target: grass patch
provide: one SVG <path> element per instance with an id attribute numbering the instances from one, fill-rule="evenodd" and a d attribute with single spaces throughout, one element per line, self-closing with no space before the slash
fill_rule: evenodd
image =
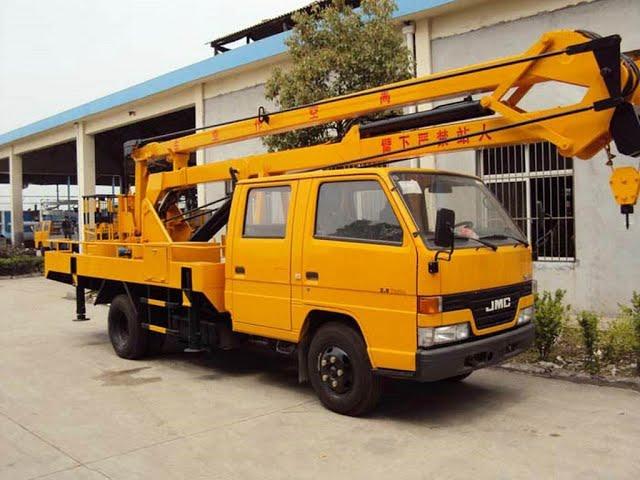
<path id="1" fill-rule="evenodd" d="M 518 361 L 531 364 L 549 362 L 568 370 L 576 372 L 598 373 L 621 376 L 640 375 L 640 295 L 634 293 L 630 306 L 621 306 L 619 315 L 605 327 L 596 313 L 590 312 L 579 312 L 576 316 L 570 315 L 570 308 L 564 305 L 564 292 L 559 291 L 554 293 L 544 292 L 536 298 L 536 334 L 539 338 L 532 349 L 518 357 Z"/>

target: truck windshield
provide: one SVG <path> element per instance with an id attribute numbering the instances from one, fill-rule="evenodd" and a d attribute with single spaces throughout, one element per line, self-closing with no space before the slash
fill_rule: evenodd
<path id="1" fill-rule="evenodd" d="M 427 246 L 431 248 L 437 248 L 433 241 L 435 235 L 436 215 L 440 208 L 452 209 L 455 213 L 456 223 L 454 231 L 456 248 L 478 247 L 478 243 L 471 239 L 481 239 L 496 245 L 521 243 L 526 245 L 526 238 L 518 228 L 501 205 L 482 182 L 474 178 L 450 174 L 439 174 L 412 171 L 414 172 L 392 172 L 391 178 L 401 194 Z"/>

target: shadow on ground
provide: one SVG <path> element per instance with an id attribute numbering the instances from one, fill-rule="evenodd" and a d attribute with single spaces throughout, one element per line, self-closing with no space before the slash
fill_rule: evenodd
<path id="1" fill-rule="evenodd" d="M 379 407 L 368 417 L 371 421 L 389 419 L 399 421 L 428 423 L 433 429 L 463 423 L 471 417 L 481 416 L 485 413 L 495 411 L 495 404 L 503 409 L 519 401 L 521 395 L 518 389 L 506 386 L 503 382 L 490 384 L 476 377 L 481 374 L 475 373 L 463 382 L 436 382 L 423 384 L 410 381 L 383 379 L 383 393 Z M 250 376 L 252 380 L 276 388 L 302 393 L 312 399 L 316 397 L 309 384 L 302 385 L 298 383 L 296 359 L 267 351 L 244 348 L 239 350 L 193 353 L 183 353 L 179 344 L 170 338 L 163 353 L 149 358 L 145 365 L 157 363 L 169 369 L 187 372 L 193 375 L 196 380 L 204 382 L 213 382 L 227 378 Z M 130 375 L 150 367 L 145 367 L 118 372 L 106 372 L 100 380 L 110 385 L 134 385 L 157 381 L 156 377 L 142 380 Z M 107 333 L 91 333 L 79 344 L 86 347 L 111 349 Z"/>

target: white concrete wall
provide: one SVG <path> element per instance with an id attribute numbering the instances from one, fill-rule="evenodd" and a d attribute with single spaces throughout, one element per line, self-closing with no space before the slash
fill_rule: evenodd
<path id="1" fill-rule="evenodd" d="M 204 99 L 204 121 L 206 125 L 216 124 L 256 115 L 259 107 L 264 106 L 267 111 L 276 111 L 275 106 L 264 98 L 264 83 L 270 70 L 263 70 L 258 74 L 251 75 L 236 83 L 226 83 L 225 87 L 231 89 L 235 86 L 243 86 L 236 90 L 231 90 L 221 93 L 223 85 L 205 85 L 205 94 L 217 92 L 216 96 Z M 266 151 L 261 139 L 252 139 L 232 144 L 206 149 L 205 158 L 206 163 L 262 153 Z M 224 184 L 213 184 L 207 186 L 205 190 L 207 201 L 211 201 L 224 195 Z"/>
<path id="2" fill-rule="evenodd" d="M 459 0 L 453 4 L 449 4 L 449 9 L 443 9 L 442 13 L 434 17 L 432 24 L 432 38 L 436 39 L 468 32 L 505 22 L 510 22 L 529 17 L 545 12 L 550 12 L 584 3 L 588 3 L 596 0 Z"/>
<path id="3" fill-rule="evenodd" d="M 576 159 L 574 168 L 576 253 L 576 264 L 558 264 L 542 263 L 536 264 L 536 275 L 543 289 L 564 288 L 568 293 L 568 302 L 580 309 L 592 309 L 613 315 L 618 308 L 618 303 L 628 302 L 633 290 L 640 290 L 640 248 L 638 219 L 629 231 L 625 230 L 622 217 L 610 194 L 605 156 L 601 154 L 590 161 L 584 162 Z M 468 24 L 469 32 L 432 40 L 432 63 L 435 72 L 479 62 L 505 55 L 520 53 L 533 43 L 543 32 L 560 29 L 587 29 L 603 35 L 617 33 L 623 36 L 622 51 L 637 48 L 640 43 L 640 2 L 636 0 L 600 0 L 503 23 L 497 23 L 495 17 L 492 26 L 476 29 Z M 475 154 L 470 152 L 438 157 L 439 167 L 475 173 Z M 432 21 L 432 32 L 443 32 L 445 24 L 451 33 L 457 31 L 450 19 L 440 18 Z M 617 165 L 637 165 L 637 160 L 621 156 L 615 159 Z M 472 12 L 454 14 L 468 19 Z M 562 101 L 555 92 L 553 101 Z M 478 17 L 477 25 L 482 23 L 482 17 Z M 510 4 L 519 2 L 501 2 Z"/>
<path id="4" fill-rule="evenodd" d="M 264 85 L 258 85 L 216 96 L 205 100 L 205 124 L 219 123 L 256 115 L 260 106 L 264 106 L 267 111 L 275 111 L 275 106 L 264 98 Z M 206 161 L 211 162 L 261 153 L 266 150 L 261 139 L 252 139 L 232 144 L 206 149 Z"/>
<path id="5" fill-rule="evenodd" d="M 13 147 L 15 153 L 21 154 L 64 143 L 75 140 L 76 132 L 74 125 L 69 125 L 60 128 L 24 139 L 15 143 Z"/>
<path id="6" fill-rule="evenodd" d="M 194 105 L 194 85 L 180 87 L 139 101 L 130 103 L 93 116 L 85 120 L 86 132 L 90 134 L 94 134 L 117 128 L 144 120 L 156 117 L 183 109 Z"/>

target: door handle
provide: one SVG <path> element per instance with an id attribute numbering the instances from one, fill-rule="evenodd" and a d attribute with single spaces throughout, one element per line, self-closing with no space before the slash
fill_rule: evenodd
<path id="1" fill-rule="evenodd" d="M 245 268 L 242 266 L 236 266 L 235 269 L 235 273 L 238 274 L 245 274 Z"/>
<path id="2" fill-rule="evenodd" d="M 319 276 L 318 272 L 308 271 L 304 273 L 306 274 L 305 275 L 307 280 L 315 280 L 315 281 L 319 280 Z"/>

